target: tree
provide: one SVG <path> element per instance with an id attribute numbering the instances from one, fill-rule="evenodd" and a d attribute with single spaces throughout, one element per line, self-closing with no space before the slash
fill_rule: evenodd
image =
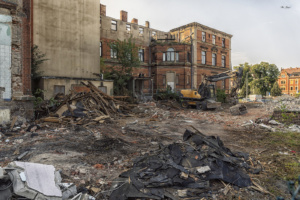
<path id="1" fill-rule="evenodd" d="M 271 90 L 272 87 L 277 80 L 280 73 L 276 65 L 274 64 L 270 64 L 266 62 L 261 62 L 260 64 L 256 64 L 251 67 L 250 71 L 253 77 L 253 81 L 251 81 L 251 85 L 250 83 L 252 89 L 262 95 L 266 95 L 266 92 Z"/>
<path id="2" fill-rule="evenodd" d="M 131 36 L 128 40 L 120 41 L 120 40 L 110 43 L 111 51 L 117 57 L 113 58 L 117 60 L 117 66 L 114 66 L 116 65 L 110 67 L 106 66 L 107 70 L 111 70 L 105 73 L 105 78 L 113 79 L 114 81 L 114 93 L 117 95 L 128 95 L 129 93 L 128 89 L 127 88 L 129 80 L 131 80 L 132 76 L 132 72 L 134 68 L 140 67 L 140 63 L 138 55 L 138 48 L 132 38 Z"/>
<path id="3" fill-rule="evenodd" d="M 282 95 L 282 91 L 279 86 L 278 82 L 276 81 L 273 86 L 271 90 L 271 95 L 274 96 L 281 96 Z"/>
<path id="4" fill-rule="evenodd" d="M 45 58 L 46 56 L 46 54 L 40 51 L 39 47 L 36 45 L 34 45 L 31 50 L 31 75 L 33 80 L 37 79 L 42 76 L 42 74 L 43 72 L 39 69 L 41 64 L 50 59 Z"/>
<path id="5" fill-rule="evenodd" d="M 252 66 L 253 65 L 249 65 L 247 62 L 243 64 L 239 64 L 239 66 L 235 66 L 234 69 L 237 70 L 241 67 L 242 69 L 243 67 L 243 75 L 241 81 L 241 87 L 240 85 L 241 90 L 239 94 L 240 97 L 246 97 L 246 88 L 248 85 L 248 94 L 250 94 L 250 87 L 249 83 L 253 80 L 253 78 L 250 72 L 250 70 Z M 246 87 L 246 82 L 247 72 L 248 74 L 248 84 Z"/>

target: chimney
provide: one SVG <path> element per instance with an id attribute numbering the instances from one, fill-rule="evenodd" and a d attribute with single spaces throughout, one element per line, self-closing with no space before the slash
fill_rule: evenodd
<path id="1" fill-rule="evenodd" d="M 147 21 L 146 20 L 145 25 L 147 28 L 150 28 L 150 23 L 151 22 Z"/>
<path id="2" fill-rule="evenodd" d="M 127 12 L 122 10 L 120 12 L 120 20 L 124 22 L 125 22 L 129 21 L 127 19 Z"/>
<path id="3" fill-rule="evenodd" d="M 131 23 L 138 24 L 138 19 L 134 18 L 133 18 L 131 22 Z"/>
<path id="4" fill-rule="evenodd" d="M 106 5 L 100 4 L 100 15 L 105 16 L 106 16 Z"/>

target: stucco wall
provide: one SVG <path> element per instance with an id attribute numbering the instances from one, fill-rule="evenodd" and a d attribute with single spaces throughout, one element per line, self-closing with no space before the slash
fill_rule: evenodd
<path id="1" fill-rule="evenodd" d="M 51 99 L 49 98 L 54 97 L 54 87 L 55 85 L 60 86 L 65 86 L 65 94 L 68 94 L 72 87 L 72 85 L 76 85 L 77 86 L 81 84 L 81 82 L 83 82 L 87 83 L 87 79 L 86 81 L 84 80 L 58 79 L 42 79 L 40 84 L 41 84 L 43 89 L 45 90 L 44 94 L 44 98 L 47 99 Z M 113 81 L 107 81 L 103 80 L 105 81 L 91 81 L 97 88 L 101 86 L 103 86 L 107 87 L 107 94 L 112 96 L 113 94 Z"/>
<path id="2" fill-rule="evenodd" d="M 49 60 L 43 63 L 40 70 L 43 71 L 43 76 L 75 77 L 80 78 L 97 78 L 92 73 L 100 73 L 100 59 L 99 55 L 100 31 L 100 6 L 99 0 L 34 0 L 33 11 L 33 43 L 39 46 L 39 49 L 46 54 L 46 56 Z"/>

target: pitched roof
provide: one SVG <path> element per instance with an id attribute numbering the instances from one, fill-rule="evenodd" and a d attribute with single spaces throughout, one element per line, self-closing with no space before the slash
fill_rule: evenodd
<path id="1" fill-rule="evenodd" d="M 294 72 L 299 72 L 300 74 L 300 68 L 284 68 L 286 69 L 281 69 L 282 73 L 284 71 L 289 74 L 296 73 Z"/>

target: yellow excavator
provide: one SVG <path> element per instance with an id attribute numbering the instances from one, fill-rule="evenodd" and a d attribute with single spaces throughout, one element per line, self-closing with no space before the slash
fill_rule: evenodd
<path id="1" fill-rule="evenodd" d="M 221 106 L 221 102 L 217 102 L 216 100 L 216 96 L 215 85 L 211 84 L 221 80 L 232 78 L 233 78 L 234 82 L 234 84 L 230 91 L 228 100 L 227 101 L 235 105 L 238 101 L 237 93 L 237 89 L 240 87 L 242 75 L 243 75 L 243 70 L 244 69 L 240 68 L 238 70 L 234 71 L 228 71 L 218 74 L 210 76 L 206 76 L 205 74 L 202 74 L 202 82 L 199 86 L 197 90 L 185 89 L 180 91 L 180 95 L 181 105 L 183 108 L 187 108 L 190 106 L 196 106 L 197 109 L 205 110 L 210 109 L 215 109 Z"/>

